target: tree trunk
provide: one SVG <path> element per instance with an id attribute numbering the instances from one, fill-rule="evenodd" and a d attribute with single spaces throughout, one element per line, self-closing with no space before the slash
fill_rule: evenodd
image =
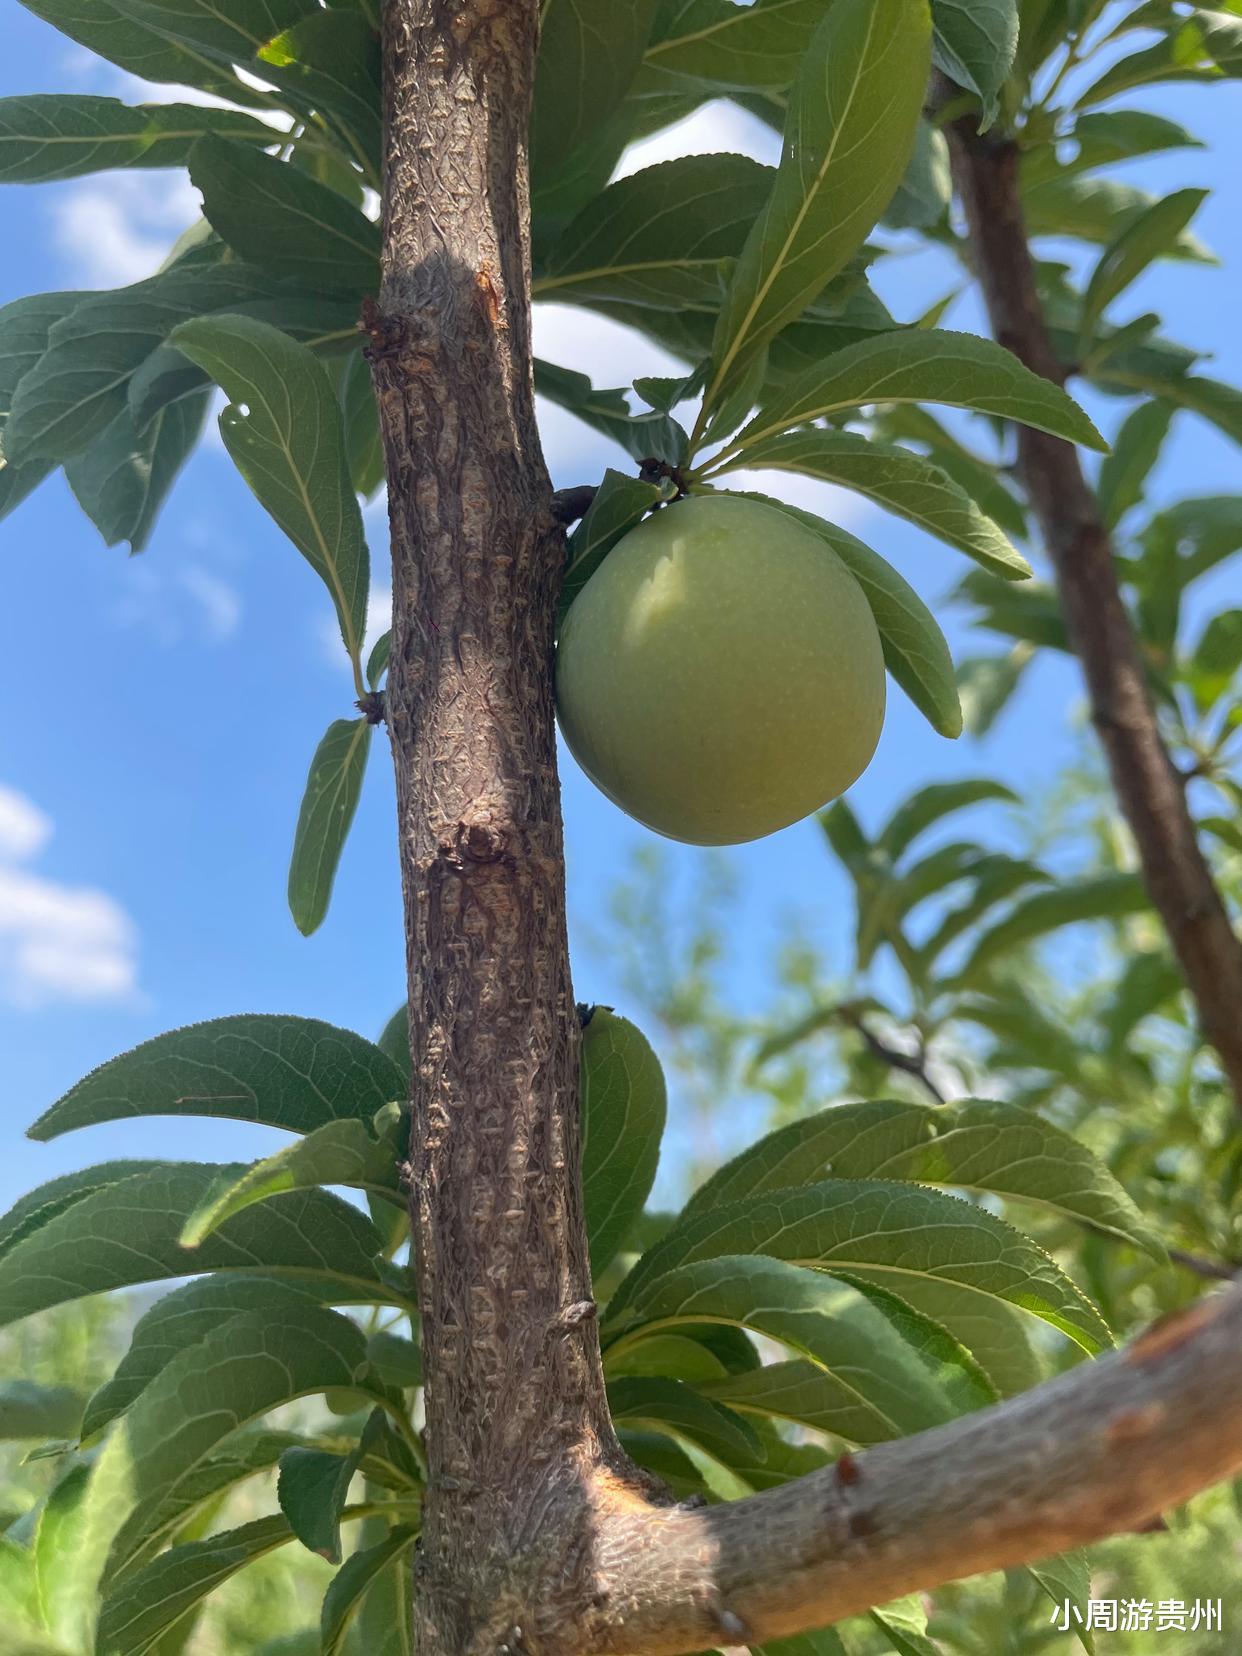
<path id="1" fill-rule="evenodd" d="M 429 1477 L 416 1606 L 418 1650 L 428 1656 L 521 1645 L 514 1631 L 581 1601 L 588 1502 L 623 1464 L 606 1408 L 582 1210 L 577 1099 L 578 1035 L 568 960 L 551 667 L 555 605 L 565 550 L 533 417 L 526 148 L 539 12 L 537 0 L 388 0 L 384 11 L 386 140 L 383 281 L 379 309 L 366 317 L 388 467 L 395 620 L 386 701 L 395 763 L 407 947 L 413 1088 L 412 1214 L 422 1310 Z"/>

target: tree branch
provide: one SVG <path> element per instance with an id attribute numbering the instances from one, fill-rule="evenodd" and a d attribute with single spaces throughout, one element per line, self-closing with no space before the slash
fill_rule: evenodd
<path id="1" fill-rule="evenodd" d="M 844 1457 L 831 1467 L 744 1500 L 697 1512 L 676 1508 L 615 1518 L 604 1536 L 597 1562 L 599 1611 L 583 1649 L 597 1656 L 675 1656 L 725 1642 L 759 1643 L 836 1621 L 906 1592 L 1038 1559 L 1115 1534 L 1150 1526 L 1163 1510 L 1242 1468 L 1242 1283 L 1157 1323 L 1122 1352 L 1088 1363 L 1014 1398 L 929 1432 Z"/>
<path id="2" fill-rule="evenodd" d="M 859 1034 L 870 1053 L 890 1068 L 905 1073 L 920 1083 L 937 1104 L 945 1104 L 945 1095 L 931 1077 L 926 1064 L 926 1054 L 921 1050 L 915 1054 L 910 1054 L 888 1044 L 875 1034 L 856 1007 L 848 1002 L 837 1008 L 837 1016 Z"/>
<path id="3" fill-rule="evenodd" d="M 1106 752 L 1118 801 L 1134 835 L 1148 892 L 1164 924 L 1198 1008 L 1203 1035 L 1217 1051 L 1237 1103 L 1242 1110 L 1242 948 L 1199 845 L 1181 779 L 1163 742 L 1147 687 L 1139 646 L 1119 588 L 1110 536 L 1075 448 L 1053 436 L 1018 426 L 1019 468 L 1054 568 L 1069 639 L 1082 666 L 1089 693 L 1092 719 Z M 974 114 L 948 122 L 954 180 L 966 214 L 972 256 L 996 339 L 1034 371 L 1060 384 L 1068 374 L 1052 348 L 1040 300 L 1020 203 L 1018 146 L 995 131 L 979 133 Z M 957 90 L 942 82 L 940 90 L 949 98 Z"/>

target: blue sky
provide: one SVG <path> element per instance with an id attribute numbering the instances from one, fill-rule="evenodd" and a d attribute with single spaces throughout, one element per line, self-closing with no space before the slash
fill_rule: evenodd
<path id="1" fill-rule="evenodd" d="M 145 555 L 105 548 L 57 477 L 0 527 L 0 987 L 0 1210 L 31 1185 L 83 1162 L 130 1154 L 240 1158 L 269 1147 L 269 1134 L 224 1123 L 145 1122 L 110 1125 L 46 1147 L 25 1140 L 25 1125 L 89 1068 L 160 1030 L 241 1010 L 297 1011 L 375 1034 L 404 991 L 391 774 L 385 742 L 376 742 L 363 799 L 325 926 L 309 941 L 295 932 L 285 905 L 287 858 L 307 761 L 327 723 L 351 712 L 351 692 L 325 591 L 243 486 L 213 432 L 180 480 Z M 196 209 L 194 192 L 179 173 L 140 171 L 0 194 L 0 301 L 54 286 L 112 287 L 148 274 Z M 923 780 L 992 773 L 1035 795 L 1083 745 L 1077 680 L 1065 661 L 1040 662 L 1016 708 L 983 743 L 938 739 L 894 688 L 880 753 L 850 799 L 871 822 Z M 736 996 L 762 996 L 772 949 L 784 920 L 795 912 L 833 957 L 845 960 L 850 925 L 848 892 L 809 823 L 731 853 L 739 892 L 728 918 Z M 1242 178 L 1236 164 L 1237 82 L 1126 99 L 1184 120 L 1210 147 L 1132 165 L 1119 174 L 1159 194 L 1196 183 L 1215 190 L 1195 226 L 1229 268 L 1242 256 Z M 646 834 L 599 795 L 566 758 L 564 790 L 577 997 L 626 1006 L 617 969 L 582 941 L 602 924 L 606 896 Z M 81 51 L 10 0 L 0 0 L 0 94 L 54 90 L 162 97 Z M 1214 353 L 1213 374 L 1242 380 L 1235 278 L 1208 267 L 1163 265 L 1132 293 L 1133 310 L 1162 309 L 1174 336 Z M 782 478 L 766 486 L 845 522 L 892 559 L 936 606 L 953 645 L 973 654 L 983 642 L 937 601 L 966 566 L 959 555 L 850 498 Z M 667 367 L 655 348 L 582 312 L 558 308 L 539 317 L 540 351 L 613 385 Z M 1237 453 L 1214 430 L 1181 415 L 1156 479 L 1161 498 L 1229 489 L 1237 480 Z M 768 158 L 772 139 L 744 115 L 721 106 L 646 147 L 639 162 L 693 149 L 749 148 Z M 543 439 L 557 485 L 591 481 L 624 458 L 562 413 L 546 409 Z M 880 282 L 898 317 L 915 317 L 948 286 L 932 259 L 895 260 Z M 692 880 L 700 851 L 667 846 L 674 879 Z M 386 564 L 382 510 L 366 516 L 376 571 Z M 978 328 L 977 312 L 961 304 L 952 325 Z"/>

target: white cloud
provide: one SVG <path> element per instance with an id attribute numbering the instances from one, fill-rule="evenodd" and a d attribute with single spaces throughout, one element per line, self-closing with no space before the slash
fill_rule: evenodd
<path id="1" fill-rule="evenodd" d="M 162 170 L 157 172 L 108 173 L 70 187 L 53 206 L 54 238 L 59 251 L 69 263 L 68 279 L 81 286 L 106 288 L 130 284 L 156 272 L 175 240 L 200 214 L 200 198 L 184 172 Z"/>
<path id="2" fill-rule="evenodd" d="M 42 848 L 52 832 L 52 822 L 26 796 L 0 785 L 0 860 L 6 861 L 23 859 L 34 854 Z"/>
<path id="3" fill-rule="evenodd" d="M 108 614 L 113 624 L 142 631 L 166 648 L 190 640 L 212 644 L 224 643 L 234 635 L 241 621 L 242 601 L 238 591 L 217 574 L 196 561 L 175 564 L 131 560 L 125 564 L 118 582 L 118 597 Z"/>
<path id="4" fill-rule="evenodd" d="M 130 916 L 110 897 L 98 889 L 65 885 L 43 877 L 23 866 L 44 847 L 53 827 L 49 819 L 29 798 L 14 790 L 0 786 L 0 998 L 27 1009 L 59 1000 L 96 1001 L 132 1000 L 136 993 L 136 935 Z"/>

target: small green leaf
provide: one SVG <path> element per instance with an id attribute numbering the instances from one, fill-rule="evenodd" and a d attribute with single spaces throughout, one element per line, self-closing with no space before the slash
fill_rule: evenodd
<path id="1" fill-rule="evenodd" d="M 404 1074 L 377 1047 L 357 1034 L 319 1021 L 288 1015 L 245 1014 L 192 1025 L 160 1035 L 97 1068 L 62 1097 L 29 1130 L 29 1137 L 45 1142 L 65 1132 L 106 1121 L 156 1115 L 194 1115 L 252 1121 L 301 1133 L 345 1117 L 369 1122 L 386 1103 L 405 1094 Z M 135 1163 L 140 1172 L 163 1164 Z"/>
<path id="2" fill-rule="evenodd" d="M 190 179 L 203 195 L 203 213 L 221 239 L 242 259 L 279 277 L 297 277 L 313 289 L 345 294 L 358 299 L 377 290 L 379 278 L 379 227 L 334 190 L 281 160 L 241 144 L 210 137 L 196 145 L 189 162 Z"/>
<path id="3" fill-rule="evenodd" d="M 365 1594 L 387 1569 L 401 1567 L 404 1556 L 413 1546 L 418 1532 L 412 1527 L 394 1526 L 384 1540 L 374 1546 L 352 1554 L 341 1567 L 325 1594 L 321 1619 L 322 1656 L 340 1656 L 349 1628 Z"/>
<path id="4" fill-rule="evenodd" d="M 193 1254 L 177 1241 L 186 1220 L 224 1169 L 210 1164 L 168 1163 L 99 1189 L 51 1219 L 11 1249 L 0 1262 L 0 1325 L 87 1295 L 148 1282 L 173 1279 L 192 1271 L 226 1270 L 339 1281 L 341 1300 L 392 1297 L 376 1265 L 380 1237 L 365 1216 L 336 1196 L 322 1190 L 292 1191 L 233 1217 Z"/>
<path id="5" fill-rule="evenodd" d="M 732 450 L 745 448 L 802 423 L 870 404 L 933 402 L 970 409 L 1023 423 L 1102 452 L 1107 446 L 1087 416 L 1062 389 L 1025 368 L 1011 353 L 987 339 L 949 331 L 913 329 L 882 334 L 844 349 L 790 382 L 773 396 L 732 444 Z"/>
<path id="6" fill-rule="evenodd" d="M 745 1419 L 724 1405 L 704 1397 L 689 1386 L 669 1378 L 625 1376 L 610 1382 L 608 1393 L 610 1413 L 615 1421 L 626 1421 L 629 1425 L 667 1432 L 676 1439 L 686 1438 L 728 1466 L 730 1456 L 758 1448 L 758 1438 Z"/>
<path id="7" fill-rule="evenodd" d="M 0 184 L 72 179 L 90 173 L 124 167 L 168 167 L 185 165 L 193 146 L 208 133 L 258 147 L 274 145 L 281 136 L 270 125 L 240 111 L 211 109 L 189 104 L 150 104 L 130 108 L 114 98 L 60 94 L 39 94 L 0 99 Z"/>
<path id="8" fill-rule="evenodd" d="M 823 0 L 754 0 L 754 4 L 740 5 L 730 0 L 665 0 L 657 9 L 651 40 L 644 56 L 644 84 L 700 82 L 703 91 L 783 89 L 794 80 L 813 34 L 824 13 Z"/>
<path id="9" fill-rule="evenodd" d="M 998 95 L 1012 67 L 1019 37 L 1019 0 L 932 0 L 934 60 L 950 79 L 980 95 L 986 124 L 992 123 L 998 108 Z"/>
<path id="10" fill-rule="evenodd" d="M 219 419 L 225 445 L 253 492 L 328 586 L 361 695 L 361 656 L 369 591 L 369 560 L 360 511 L 347 470 L 341 414 L 329 379 L 309 349 L 269 325 L 248 317 L 205 317 L 184 324 L 171 335 L 175 346 L 212 376 L 231 400 Z"/>
<path id="11" fill-rule="evenodd" d="M 897 1656 L 940 1656 L 940 1647 L 927 1637 L 927 1613 L 921 1597 L 912 1596 L 869 1611 L 869 1619 L 878 1627 Z"/>
<path id="12" fill-rule="evenodd" d="M 1032 573 L 1028 563 L 993 522 L 946 473 L 926 459 L 898 446 L 879 443 L 855 433 L 808 428 L 750 443 L 719 469 L 726 472 L 737 467 L 791 471 L 852 489 L 961 550 L 984 567 L 1008 579 L 1024 579 Z"/>
<path id="13" fill-rule="evenodd" d="M 298 929 L 306 936 L 314 932 L 325 918 L 341 854 L 357 807 L 369 753 L 373 725 L 365 718 L 333 721 L 318 746 L 310 766 L 295 835 L 288 880 L 288 905 Z"/>
<path id="14" fill-rule="evenodd" d="M 716 329 L 704 409 L 707 415 L 774 335 L 801 313 L 857 250 L 896 189 L 910 157 L 926 89 L 930 31 L 926 0 L 836 0 L 808 44 L 790 98 L 783 153 L 771 194 L 740 256 Z"/>
<path id="15" fill-rule="evenodd" d="M 392 635 L 391 630 L 386 630 L 376 641 L 368 657 L 366 665 L 366 677 L 368 685 L 373 691 L 377 689 L 380 681 L 387 670 L 391 652 Z"/>
<path id="16" fill-rule="evenodd" d="M 1075 1550 L 1025 1567 L 1027 1572 L 1060 1611 L 1067 1601 L 1080 1612 L 1079 1622 L 1074 1627 L 1075 1635 L 1089 1656 L 1094 1656 L 1095 1642 L 1086 1622 L 1091 1591 L 1091 1572 L 1087 1554 Z"/>
<path id="17" fill-rule="evenodd" d="M 341 1563 L 340 1526 L 341 1514 L 361 1457 L 360 1449 L 344 1454 L 293 1446 L 281 1456 L 277 1484 L 277 1495 L 281 1509 L 299 1541 L 310 1550 L 334 1564 Z"/>
<path id="18" fill-rule="evenodd" d="M 1133 283 L 1152 262 L 1170 251 L 1210 192 L 1199 189 L 1186 189 L 1174 193 L 1155 202 L 1131 222 L 1102 254 L 1088 282 L 1082 305 L 1080 349 L 1085 354 L 1093 341 L 1096 325 L 1114 299 Z"/>
<path id="19" fill-rule="evenodd" d="M 641 461 L 651 456 L 677 465 L 687 457 L 689 442 L 687 434 L 671 416 L 660 412 L 632 415 L 624 388 L 596 389 L 585 374 L 537 359 L 534 366 L 535 390 L 542 396 L 573 413 L 588 425 L 618 442 L 634 460 Z"/>
<path id="20" fill-rule="evenodd" d="M 610 469 L 606 472 L 588 511 L 569 539 L 567 545 L 567 562 L 560 595 L 560 614 L 562 619 L 573 601 L 608 553 L 651 509 L 662 497 L 658 486 Z"/>
<path id="21" fill-rule="evenodd" d="M 49 1220 L 100 1188 L 164 1165 L 156 1160 L 130 1160 L 101 1164 L 61 1176 L 31 1190 L 0 1218 L 0 1258 L 25 1237 L 38 1229 Z"/>
<path id="22" fill-rule="evenodd" d="M 324 1186 L 345 1186 L 360 1189 L 403 1205 L 397 1177 L 401 1124 L 399 1107 L 394 1108 L 387 1132 L 378 1138 L 360 1121 L 346 1120 L 325 1124 L 270 1157 L 252 1164 L 240 1177 L 228 1177 L 217 1190 L 210 1191 L 185 1224 L 180 1239 L 183 1247 L 196 1248 L 229 1217 L 280 1192 Z"/>
<path id="23" fill-rule="evenodd" d="M 294 1539 L 292 1530 L 283 1515 L 274 1514 L 200 1540 L 173 1547 L 127 1578 L 105 1599 L 99 1627 L 98 1646 L 99 1656 L 144 1656 L 158 1647 L 158 1641 L 222 1584 L 243 1569 Z"/>
<path id="24" fill-rule="evenodd" d="M 377 1043 L 379 1048 L 391 1061 L 402 1077 L 406 1091 L 397 1096 L 407 1097 L 410 1071 L 410 1050 L 408 1008 L 404 1001 L 386 1023 Z"/>
<path id="25" fill-rule="evenodd" d="M 1142 501 L 1147 478 L 1159 457 L 1175 411 L 1171 403 L 1157 399 L 1140 403 L 1127 417 L 1115 436 L 1111 452 L 1102 460 L 1096 486 L 1097 495 L 1104 520 L 1110 528 L 1115 527 L 1128 511 Z"/>
<path id="26" fill-rule="evenodd" d="M 423 1376 L 420 1347 L 415 1342 L 384 1329 L 368 1337 L 368 1356 L 373 1366 L 387 1383 L 404 1390 L 421 1385 Z"/>
<path id="27" fill-rule="evenodd" d="M 656 1053 L 635 1025 L 602 1006 L 594 1009 L 583 1032 L 581 1068 L 583 1193 L 593 1275 L 598 1275 L 624 1243 L 650 1193 L 658 1163 L 667 1105 L 664 1077 Z"/>

